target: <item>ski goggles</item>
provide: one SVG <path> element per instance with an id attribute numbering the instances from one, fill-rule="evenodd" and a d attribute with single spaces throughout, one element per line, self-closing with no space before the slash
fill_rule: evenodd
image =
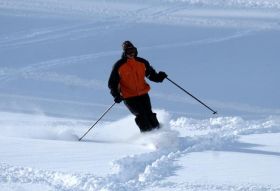
<path id="1" fill-rule="evenodd" d="M 128 55 L 132 55 L 136 53 L 136 48 L 134 47 L 130 47 L 132 48 L 128 48 L 125 50 L 125 54 Z"/>

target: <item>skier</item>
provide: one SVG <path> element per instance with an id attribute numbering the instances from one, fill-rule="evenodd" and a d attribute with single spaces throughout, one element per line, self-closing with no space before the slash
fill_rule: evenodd
<path id="1" fill-rule="evenodd" d="M 166 73 L 161 71 L 157 73 L 149 63 L 148 61 L 143 58 L 137 56 L 138 54 L 137 48 L 129 41 L 125 41 L 122 45 L 123 51 L 121 59 L 117 61 L 114 65 L 108 82 L 108 86 L 110 90 L 115 102 L 119 103 L 123 101 L 132 114 L 136 115 L 135 121 L 141 132 L 146 132 L 160 127 L 159 122 L 156 115 L 152 110 L 149 94 L 150 87 L 145 80 L 145 77 L 152 81 L 157 82 L 162 82 L 167 77 Z"/>

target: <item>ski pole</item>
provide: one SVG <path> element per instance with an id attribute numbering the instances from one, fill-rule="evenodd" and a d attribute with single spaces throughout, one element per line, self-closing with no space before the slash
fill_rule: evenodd
<path id="1" fill-rule="evenodd" d="M 189 95 L 200 103 L 213 112 L 213 114 L 217 114 L 217 111 L 215 111 L 208 106 L 200 100 L 187 91 L 176 83 L 167 77 L 165 78 L 168 80 L 180 89 Z"/>
<path id="2" fill-rule="evenodd" d="M 116 103 L 115 101 L 102 115 L 89 129 L 80 139 L 79 137 L 79 141 L 81 141 L 92 128 L 105 116 Z"/>

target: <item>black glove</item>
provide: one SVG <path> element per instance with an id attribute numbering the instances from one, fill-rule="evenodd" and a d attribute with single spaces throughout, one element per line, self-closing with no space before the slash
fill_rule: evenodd
<path id="1" fill-rule="evenodd" d="M 158 74 L 158 78 L 159 82 L 163 82 L 164 79 L 167 78 L 168 75 L 164 72 L 162 71 L 161 70 Z"/>
<path id="2" fill-rule="evenodd" d="M 117 96 L 116 95 L 114 99 L 115 103 L 119 103 L 122 102 L 123 99 L 122 96 L 118 95 Z"/>

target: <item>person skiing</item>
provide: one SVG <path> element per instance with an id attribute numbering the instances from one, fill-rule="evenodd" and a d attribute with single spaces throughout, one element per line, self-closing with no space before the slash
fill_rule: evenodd
<path id="1" fill-rule="evenodd" d="M 114 65 L 108 81 L 108 86 L 112 95 L 114 98 L 115 103 L 120 103 L 123 101 L 126 106 L 133 115 L 135 115 L 135 121 L 141 132 L 146 132 L 160 127 L 160 125 L 156 115 L 152 110 L 150 98 L 148 93 L 150 89 L 150 85 L 146 82 L 145 77 L 152 81 L 157 82 L 162 82 L 167 76 L 166 72 L 161 71 L 157 73 L 154 68 L 150 65 L 148 61 L 143 58 L 138 57 L 138 52 L 136 47 L 129 41 L 124 41 L 122 45 L 123 52 L 120 60 L 117 61 Z"/>

